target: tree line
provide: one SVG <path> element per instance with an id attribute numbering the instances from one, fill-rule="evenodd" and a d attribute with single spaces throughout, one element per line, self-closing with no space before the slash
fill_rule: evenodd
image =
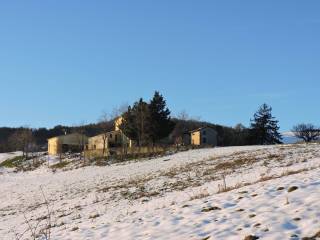
<path id="1" fill-rule="evenodd" d="M 127 111 L 122 114 L 123 121 L 120 127 L 126 136 L 135 141 L 139 146 L 154 145 L 159 143 L 178 144 L 182 143 L 183 134 L 194 129 L 205 126 L 209 126 L 215 129 L 218 134 L 218 144 L 222 146 L 260 144 L 258 145 L 273 144 L 278 144 L 282 143 L 282 138 L 279 129 L 278 122 L 272 114 L 272 108 L 266 104 L 263 104 L 254 115 L 249 129 L 240 124 L 234 128 L 230 128 L 190 119 L 187 118 L 187 114 L 183 114 L 175 118 L 171 118 L 170 111 L 166 105 L 166 101 L 160 93 L 156 91 L 153 97 L 149 102 L 145 102 L 142 98 L 137 101 L 131 106 L 128 107 Z"/>
<path id="2" fill-rule="evenodd" d="M 171 112 L 167 106 L 165 98 L 157 90 L 149 101 L 144 101 L 142 98 L 131 105 L 114 114 L 109 118 L 104 115 L 97 123 L 89 124 L 81 124 L 78 126 L 65 126 L 59 125 L 49 129 L 45 128 L 33 129 L 26 127 L 14 128 L 0 127 L 0 152 L 7 152 L 19 150 L 27 153 L 31 149 L 38 150 L 45 150 L 48 138 L 75 132 L 82 133 L 90 137 L 113 130 L 115 117 L 122 114 L 123 121 L 120 127 L 126 136 L 135 141 L 138 146 L 154 145 L 159 144 L 165 145 L 182 144 L 182 138 L 185 133 L 204 126 L 209 126 L 217 131 L 219 146 L 261 145 L 272 144 L 278 144 L 282 142 L 282 138 L 279 132 L 279 122 L 272 114 L 272 108 L 266 104 L 261 105 L 253 116 L 249 128 L 239 123 L 234 127 L 229 127 L 215 124 L 190 117 L 185 111 L 176 116 L 171 116 Z M 320 129 L 312 124 L 306 124 L 302 123 L 293 127 L 292 131 L 296 137 L 306 142 L 318 140 L 320 136 Z"/>

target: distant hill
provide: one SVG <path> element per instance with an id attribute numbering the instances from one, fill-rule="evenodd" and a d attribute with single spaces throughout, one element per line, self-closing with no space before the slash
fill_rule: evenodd
<path id="1" fill-rule="evenodd" d="M 294 133 L 289 131 L 290 132 L 286 132 L 282 133 L 283 141 L 283 143 L 287 144 L 291 144 L 296 143 L 301 141 L 301 139 L 300 139 L 296 137 L 295 137 Z"/>

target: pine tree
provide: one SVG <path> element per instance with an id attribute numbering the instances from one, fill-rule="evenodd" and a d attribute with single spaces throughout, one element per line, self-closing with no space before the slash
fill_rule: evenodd
<path id="1" fill-rule="evenodd" d="M 166 106 L 166 102 L 161 94 L 157 91 L 156 90 L 153 97 L 150 102 L 149 106 L 150 120 L 149 118 L 150 124 L 150 136 L 153 146 L 158 141 L 166 137 L 171 133 L 173 129 L 175 124 L 174 123 L 171 119 L 170 116 L 170 111 Z"/>
<path id="2" fill-rule="evenodd" d="M 280 133 L 277 131 L 279 130 L 278 121 L 272 115 L 272 108 L 266 104 L 263 104 L 259 109 L 254 115 L 254 118 L 255 119 L 251 120 L 251 125 L 252 139 L 253 137 L 255 143 L 264 145 L 271 144 L 280 144 L 282 139 Z"/>
<path id="3" fill-rule="evenodd" d="M 133 107 L 128 106 L 128 111 L 123 114 L 123 121 L 120 127 L 124 134 L 131 139 L 135 141 L 138 145 L 139 146 L 143 146 L 147 144 L 150 138 L 150 119 L 148 103 L 147 103 L 141 98 L 139 101 L 134 103 Z"/>

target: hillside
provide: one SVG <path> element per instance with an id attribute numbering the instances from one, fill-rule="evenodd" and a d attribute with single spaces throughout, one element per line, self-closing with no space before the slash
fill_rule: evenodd
<path id="1" fill-rule="evenodd" d="M 250 234 L 265 239 L 299 239 L 313 236 L 320 231 L 320 190 L 320 144 L 292 145 L 233 147 L 194 150 L 149 160 L 134 161 L 102 167 L 94 166 L 80 167 L 78 159 L 69 159 L 68 166 L 54 171 L 44 162 L 37 170 L 13 173 L 10 169 L 1 168 L 0 187 L 2 191 L 0 197 L 0 239 L 28 239 L 31 233 L 28 229 L 37 226 L 36 232 L 47 227 L 49 218 L 51 227 L 50 239 L 205 239 L 243 239 Z M 47 206 L 51 214 L 47 213 Z M 48 206 L 45 204 L 47 198 Z"/>

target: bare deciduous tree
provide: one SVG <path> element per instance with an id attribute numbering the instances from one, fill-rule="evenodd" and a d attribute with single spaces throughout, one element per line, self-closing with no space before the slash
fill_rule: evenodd
<path id="1" fill-rule="evenodd" d="M 180 120 L 187 121 L 191 119 L 189 115 L 186 111 L 187 110 L 182 110 L 181 112 L 177 114 L 176 118 Z"/>
<path id="2" fill-rule="evenodd" d="M 129 107 L 128 103 L 124 103 L 119 106 L 117 107 L 114 107 L 110 116 L 110 119 L 115 119 L 120 116 L 128 110 L 128 105 Z"/>
<path id="3" fill-rule="evenodd" d="M 31 148 L 34 141 L 33 134 L 31 129 L 26 127 L 23 127 L 16 131 L 10 138 L 10 140 L 9 140 L 11 145 L 14 149 L 19 150 L 23 152 L 23 156 L 26 160 L 28 158 L 28 154 Z"/>
<path id="4" fill-rule="evenodd" d="M 73 132 L 73 133 L 77 133 L 77 138 L 78 146 L 80 153 L 79 157 L 80 161 L 82 159 L 82 155 L 84 151 L 86 141 L 85 138 L 86 129 L 85 128 L 85 123 L 82 123 L 74 127 Z"/>
<path id="5" fill-rule="evenodd" d="M 105 156 L 106 151 L 106 147 L 108 138 L 108 133 L 110 130 L 110 123 L 109 118 L 107 112 L 106 114 L 104 111 L 99 120 L 99 124 L 102 129 L 102 135 L 103 145 L 103 149 L 102 156 Z"/>
<path id="6" fill-rule="evenodd" d="M 320 128 L 315 127 L 313 124 L 306 124 L 302 123 L 293 127 L 292 131 L 296 137 L 302 139 L 306 142 L 311 142 L 316 140 L 319 139 L 320 135 Z"/>

